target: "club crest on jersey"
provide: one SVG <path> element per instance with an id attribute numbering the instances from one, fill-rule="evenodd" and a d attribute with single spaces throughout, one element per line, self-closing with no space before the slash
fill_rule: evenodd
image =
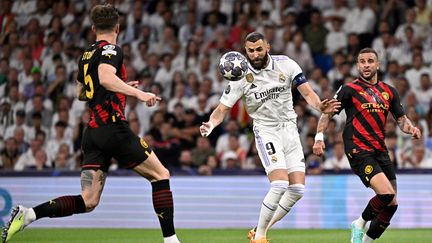
<path id="1" fill-rule="evenodd" d="M 271 158 L 272 163 L 276 163 L 277 161 L 277 157 L 273 155 Z"/>
<path id="2" fill-rule="evenodd" d="M 364 173 L 368 175 L 371 174 L 373 171 L 373 166 L 371 165 L 367 165 L 364 170 L 366 172 Z"/>
<path id="3" fill-rule="evenodd" d="M 230 85 L 228 85 L 225 90 L 224 92 L 225 94 L 229 94 L 231 89 Z"/>
<path id="4" fill-rule="evenodd" d="M 246 73 L 246 81 L 250 83 L 254 81 L 254 78 L 252 73 L 248 73 L 247 75 Z"/>
<path id="5" fill-rule="evenodd" d="M 389 100 L 389 94 L 386 92 L 382 92 L 382 95 L 385 100 Z"/>
<path id="6" fill-rule="evenodd" d="M 283 83 L 287 80 L 286 79 L 285 75 L 281 73 L 279 76 L 279 80 L 282 84 Z"/>

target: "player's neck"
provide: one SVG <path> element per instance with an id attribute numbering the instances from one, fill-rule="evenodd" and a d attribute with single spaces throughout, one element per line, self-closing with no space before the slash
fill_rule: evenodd
<path id="1" fill-rule="evenodd" d="M 115 45 L 116 43 L 117 35 L 114 33 L 104 33 L 102 34 L 98 34 L 96 38 L 96 41 L 99 41 L 104 40 L 111 44 Z"/>
<path id="2" fill-rule="evenodd" d="M 369 80 L 367 80 L 360 76 L 360 79 L 365 82 L 370 84 L 373 85 L 377 84 L 378 80 L 378 78 L 375 74 L 375 76 Z"/>

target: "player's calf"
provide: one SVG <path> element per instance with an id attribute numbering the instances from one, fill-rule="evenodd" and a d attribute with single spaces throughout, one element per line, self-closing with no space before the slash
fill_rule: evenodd
<path id="1" fill-rule="evenodd" d="M 390 221 L 397 209 L 398 205 L 390 205 L 385 208 L 378 214 L 376 218 L 371 221 L 368 231 L 366 233 L 367 236 L 374 240 L 380 237 L 386 229 L 390 224 Z"/>
<path id="2" fill-rule="evenodd" d="M 376 196 L 371 199 L 362 214 L 362 219 L 363 217 L 364 221 L 369 221 L 373 219 L 385 208 L 391 203 L 395 196 L 395 194 L 377 194 Z"/>

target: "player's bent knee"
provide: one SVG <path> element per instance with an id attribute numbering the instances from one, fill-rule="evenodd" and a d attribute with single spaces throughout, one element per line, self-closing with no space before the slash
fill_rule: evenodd
<path id="1" fill-rule="evenodd" d="M 388 205 L 392 202 L 395 197 L 395 194 L 377 194 L 377 196 L 382 203 L 386 205 Z"/>
<path id="2" fill-rule="evenodd" d="M 305 191 L 305 186 L 302 184 L 293 184 L 288 187 L 288 190 L 292 196 L 292 198 L 296 201 L 300 200 L 303 196 Z"/>
<path id="3" fill-rule="evenodd" d="M 276 180 L 271 182 L 271 186 L 270 191 L 276 194 L 282 195 L 287 191 L 288 187 L 288 181 L 280 180 Z"/>
<path id="4" fill-rule="evenodd" d="M 89 196 L 85 194 L 82 194 L 83 199 L 85 204 L 86 210 L 86 212 L 90 212 L 92 211 L 98 206 L 99 202 L 99 198 L 95 196 Z"/>

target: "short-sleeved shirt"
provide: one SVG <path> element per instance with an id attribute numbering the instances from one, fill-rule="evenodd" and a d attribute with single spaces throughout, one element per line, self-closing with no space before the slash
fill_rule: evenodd
<path id="1" fill-rule="evenodd" d="M 123 64 L 123 54 L 122 50 L 119 46 L 111 44 L 103 40 L 95 43 L 88 48 L 79 59 L 78 68 L 78 81 L 82 83 L 85 89 L 85 93 L 90 111 L 90 116 L 89 127 L 96 128 L 105 124 L 125 120 L 125 103 L 126 99 L 125 95 L 107 90 L 100 83 L 98 72 L 98 66 L 103 63 L 108 64 L 116 68 L 116 75 L 125 82 L 126 80 L 126 72 L 125 67 Z"/>
<path id="2" fill-rule="evenodd" d="M 238 81 L 230 81 L 220 99 L 221 103 L 228 107 L 232 107 L 239 99 L 243 97 L 246 105 L 246 109 L 249 115 L 253 120 L 255 125 L 273 125 L 282 122 L 286 122 L 296 118 L 297 116 L 293 108 L 293 100 L 291 90 L 292 86 L 300 85 L 306 81 L 301 69 L 298 64 L 287 56 L 279 55 L 269 55 L 269 62 L 267 66 L 260 70 L 255 70 L 249 63 L 249 68 L 245 77 Z"/>
<path id="3" fill-rule="evenodd" d="M 388 151 L 384 142 L 385 136 L 385 126 L 388 113 L 391 112 L 395 119 L 405 115 L 404 108 L 400 102 L 400 98 L 397 92 L 392 86 L 380 81 L 373 85 L 366 82 L 360 79 L 358 79 L 350 83 L 341 86 L 336 93 L 334 98 L 341 102 L 341 109 L 336 113 L 340 113 L 344 108 L 346 113 L 347 119 L 343 133 L 343 137 L 346 153 L 354 153 L 368 151 L 368 152 L 377 151 Z"/>

